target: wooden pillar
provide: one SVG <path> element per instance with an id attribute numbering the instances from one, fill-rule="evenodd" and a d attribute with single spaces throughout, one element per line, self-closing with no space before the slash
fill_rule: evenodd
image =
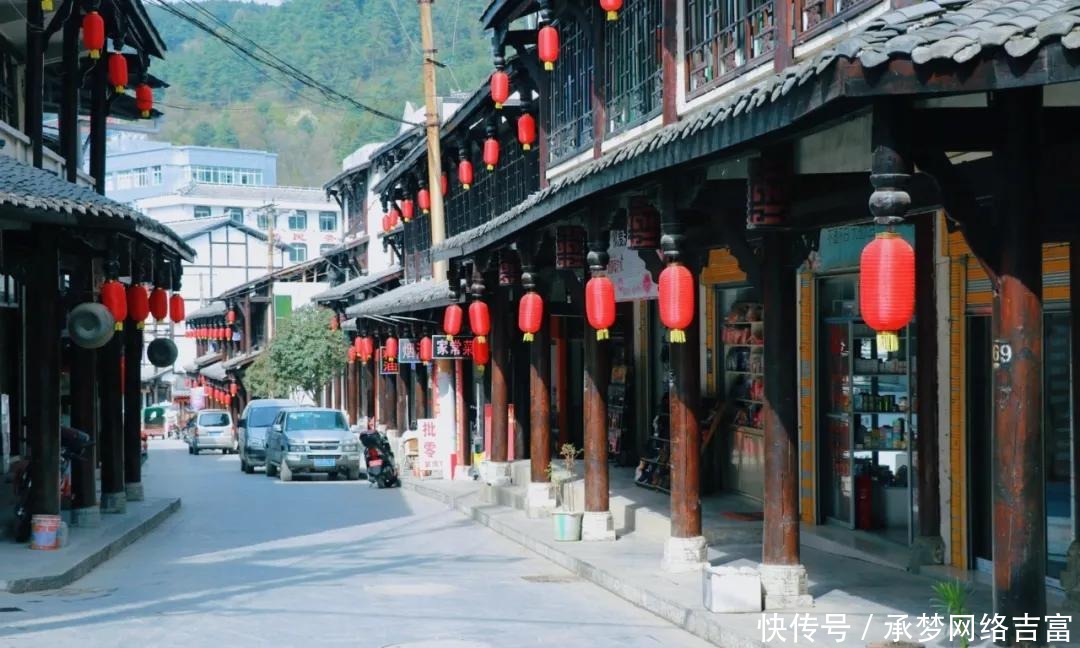
<path id="1" fill-rule="evenodd" d="M 915 325 L 918 343 L 916 368 L 917 402 L 916 407 L 918 438 L 917 446 L 918 528 L 913 557 L 916 564 L 941 564 L 944 560 L 944 543 L 941 533 L 938 409 L 938 380 L 937 363 L 938 359 L 936 273 L 936 249 L 935 242 L 937 213 L 919 216 L 916 222 L 916 320 Z"/>
<path id="2" fill-rule="evenodd" d="M 27 419 L 31 460 L 29 469 L 33 484 L 29 504 L 31 514 L 60 514 L 59 470 L 60 450 L 60 345 L 61 317 L 60 274 L 57 232 L 50 227 L 35 231 L 35 246 L 26 288 L 26 349 Z"/>
<path id="3" fill-rule="evenodd" d="M 100 378 L 98 389 L 101 426 L 99 430 L 99 451 L 101 467 L 101 507 L 103 513 L 123 513 L 126 509 L 126 497 L 124 485 L 124 453 L 123 430 L 123 389 L 120 379 L 120 366 L 124 344 L 122 331 L 117 331 L 109 342 L 98 351 L 98 370 Z M 108 277 L 116 277 L 116 272 L 108 272 Z M 108 265 L 115 268 L 115 262 Z"/>
<path id="4" fill-rule="evenodd" d="M 1070 351 L 1072 370 L 1072 414 L 1073 492 L 1080 493 L 1080 235 L 1069 242 L 1070 296 Z M 1080 548 L 1080 497 L 1073 497 L 1073 532 L 1074 538 L 1072 546 Z M 1073 582 L 1075 587 L 1080 587 L 1080 573 Z M 1073 555 L 1071 547 L 1069 555 Z M 1066 591 L 1070 590 L 1066 584 Z M 1063 575 L 1062 582 L 1066 580 Z"/>
<path id="5" fill-rule="evenodd" d="M 549 321 L 555 356 L 555 365 L 552 379 L 555 383 L 556 403 L 556 412 L 558 423 L 558 434 L 557 445 L 560 449 L 564 445 L 571 442 L 571 435 L 569 425 L 569 395 L 567 390 L 568 352 L 568 345 L 564 326 L 560 317 L 550 316 Z"/>
<path id="6" fill-rule="evenodd" d="M 141 382 L 141 362 L 143 350 L 143 335 L 142 322 L 135 322 L 129 319 L 124 328 L 124 409 L 123 431 L 124 443 L 124 476 L 126 497 L 127 501 L 143 501 L 143 489 L 141 481 L 141 422 L 142 403 Z"/>
<path id="7" fill-rule="evenodd" d="M 529 390 L 530 464 L 530 480 L 534 483 L 547 483 L 551 480 L 548 470 L 551 460 L 550 420 L 551 416 L 550 391 L 550 350 L 548 338 L 548 326 L 541 325 L 532 342 L 528 344 L 530 365 L 529 370 Z M 519 247 L 522 260 L 521 284 L 526 292 L 537 291 L 539 278 L 533 259 L 531 242 Z"/>
<path id="8" fill-rule="evenodd" d="M 662 18 L 662 43 L 663 47 L 662 62 L 662 115 L 664 125 L 673 123 L 678 120 L 677 107 L 677 93 L 679 80 L 678 67 L 678 15 L 679 0 L 662 0 L 661 8 Z"/>
<path id="9" fill-rule="evenodd" d="M 411 366 L 412 374 L 412 384 L 413 388 L 412 407 L 414 420 L 429 418 L 428 405 L 428 385 L 429 387 L 427 365 L 422 363 L 418 363 Z"/>
<path id="10" fill-rule="evenodd" d="M 491 440 L 488 458 L 492 464 L 505 464 L 508 460 L 508 415 L 509 393 L 508 389 L 509 365 L 508 333 L 505 326 L 506 318 L 505 300 L 496 291 L 489 303 L 491 314 L 491 331 L 487 337 L 491 352 L 490 368 Z M 472 282 L 470 288 L 474 301 L 483 301 L 485 294 L 485 279 L 483 275 L 481 262 L 476 262 L 473 267 Z M 504 481 L 508 476 L 508 469 L 500 466 L 493 477 L 493 481 Z M 484 421 L 484 413 L 481 409 L 477 414 L 480 420 Z"/>
<path id="11" fill-rule="evenodd" d="M 62 48 L 63 66 L 63 85 L 60 115 L 60 138 L 62 154 L 65 160 L 66 180 L 75 184 L 80 168 L 80 133 L 78 125 L 79 103 L 79 89 L 82 81 L 79 56 L 80 48 L 80 22 L 75 13 L 64 23 Z"/>
<path id="12" fill-rule="evenodd" d="M 252 305 L 250 295 L 246 295 L 243 300 L 242 311 L 244 319 L 243 324 L 243 353 L 249 353 L 252 349 Z"/>
<path id="13" fill-rule="evenodd" d="M 399 370 L 396 376 L 392 376 L 395 383 L 395 401 L 397 425 L 396 429 L 402 432 L 410 428 L 410 424 L 408 413 L 408 386 L 405 377 L 406 368 L 403 372 L 402 365 L 399 365 Z"/>
<path id="14" fill-rule="evenodd" d="M 25 8 L 26 30 L 25 76 L 24 131 L 30 140 L 32 155 L 32 162 L 35 167 L 41 168 L 43 163 L 43 91 L 45 39 L 44 32 L 44 14 L 41 3 L 28 2 Z"/>
<path id="15" fill-rule="evenodd" d="M 610 377 L 610 340 L 597 340 L 597 332 L 586 325 L 584 333 L 584 451 L 585 477 L 585 515 L 583 521 L 582 540 L 613 540 L 615 536 L 613 522 L 609 507 L 609 486 L 607 432 L 607 390 Z M 609 232 L 607 227 L 595 221 L 600 217 L 593 213 L 590 218 L 587 262 L 593 278 L 606 272 L 608 261 Z"/>
<path id="16" fill-rule="evenodd" d="M 94 444 L 84 450 L 81 459 L 72 464 L 73 508 L 73 523 L 82 526 L 93 526 L 99 518 L 96 479 L 98 428 L 95 399 L 97 382 L 96 369 L 97 352 L 83 348 L 72 343 L 70 348 L 71 420 L 72 427 L 89 435 Z M 89 263 L 73 275 L 72 282 L 79 287 L 79 302 L 95 302 Z"/>
<path id="17" fill-rule="evenodd" d="M 454 373 L 455 415 L 459 451 L 464 457 L 464 465 L 473 465 L 473 449 L 469 431 L 467 408 L 465 400 L 464 361 L 460 360 L 451 361 Z"/>
<path id="18" fill-rule="evenodd" d="M 376 369 L 374 357 L 361 364 L 361 382 L 362 410 L 363 416 L 372 421 L 372 427 L 374 427 L 374 421 L 376 414 Z"/>
<path id="19" fill-rule="evenodd" d="M 341 372 L 335 371 L 332 377 L 330 386 L 332 397 L 332 407 L 337 410 L 342 409 L 342 403 L 341 398 L 342 394 L 341 379 Z"/>
<path id="20" fill-rule="evenodd" d="M 384 391 L 384 398 L 382 402 L 384 410 L 384 418 L 385 424 L 388 430 L 400 431 L 401 429 L 398 414 L 398 389 L 397 387 L 399 374 L 390 374 L 385 376 L 382 384 Z"/>
<path id="21" fill-rule="evenodd" d="M 992 96 L 991 109 L 999 126 L 993 148 L 994 200 L 1001 257 L 994 289 L 993 394 L 993 532 L 994 612 L 1010 618 L 1026 614 L 1042 617 L 1046 615 L 1046 507 L 1044 498 L 1043 439 L 1041 424 L 1043 340 L 1041 240 L 1039 234 L 1037 175 L 1041 159 L 1041 87 L 998 92 Z"/>
<path id="22" fill-rule="evenodd" d="M 107 92 L 108 84 L 107 65 L 95 65 L 91 74 L 90 149 L 90 173 L 94 178 L 96 192 L 101 195 L 105 194 L 107 122 L 109 107 Z"/>

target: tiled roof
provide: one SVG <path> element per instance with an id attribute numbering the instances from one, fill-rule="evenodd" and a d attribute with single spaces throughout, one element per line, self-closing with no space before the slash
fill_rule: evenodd
<path id="1" fill-rule="evenodd" d="M 665 160 L 664 167 L 717 152 L 703 146 L 681 156 L 665 155 L 664 149 L 677 142 L 704 135 L 706 131 L 727 128 L 727 134 L 715 139 L 734 146 L 785 124 L 739 129 L 731 123 L 741 116 L 750 119 L 764 106 L 784 102 L 794 91 L 824 73 L 840 61 L 856 64 L 868 72 L 896 59 L 909 60 L 917 66 L 935 62 L 963 64 L 977 57 L 1015 59 L 1030 55 L 1039 48 L 1057 42 L 1066 50 L 1080 50 L 1080 0 L 940 0 L 923 2 L 887 12 L 832 47 L 755 84 L 731 94 L 673 124 L 658 129 L 552 180 L 549 186 L 533 194 L 517 206 L 478 227 L 456 235 L 431 248 L 435 260 L 469 254 L 556 210 L 547 202 L 597 174 L 622 167 L 647 154 Z M 843 95 L 847 89 L 843 82 L 820 98 L 820 105 Z M 1055 70 L 1058 80 L 1080 79 L 1080 67 L 1070 72 Z M 625 172 L 618 182 L 659 169 L 648 169 L 638 172 Z M 888 89 L 864 89 L 863 95 L 892 91 Z"/>
<path id="2" fill-rule="evenodd" d="M 190 314 L 186 315 L 186 320 L 193 320 L 206 318 L 223 317 L 227 309 L 225 303 L 220 301 L 212 301 Z"/>
<path id="3" fill-rule="evenodd" d="M 313 302 L 327 302 L 349 297 L 352 294 L 400 276 L 403 272 L 401 266 L 393 265 L 384 270 L 374 274 L 363 275 L 344 282 L 312 297 Z"/>
<path id="4" fill-rule="evenodd" d="M 203 367 L 220 360 L 223 355 L 217 351 L 213 351 L 198 357 L 191 363 L 184 366 L 185 373 L 196 373 Z"/>
<path id="5" fill-rule="evenodd" d="M 222 362 L 217 362 L 200 369 L 200 373 L 209 379 L 217 381 L 224 381 L 227 377 L 226 371 Z"/>
<path id="6" fill-rule="evenodd" d="M 141 235 L 167 246 L 188 260 L 194 259 L 194 251 L 169 228 L 130 207 L 96 193 L 91 188 L 69 182 L 48 171 L 36 168 L 7 155 L 0 154 L 0 206 L 11 206 L 25 210 L 26 214 L 12 214 L 7 218 L 21 218 L 33 222 L 118 229 L 132 229 Z"/>
<path id="7" fill-rule="evenodd" d="M 223 227 L 230 227 L 248 234 L 265 242 L 268 237 L 266 232 L 235 221 L 230 217 L 224 217 L 209 218 L 170 222 L 165 224 L 185 241 L 189 240 L 201 234 Z M 275 246 L 283 250 L 290 249 L 288 245 L 279 241 Z"/>
<path id="8" fill-rule="evenodd" d="M 443 306 L 453 302 L 448 281 L 427 280 L 404 285 L 350 307 L 345 311 L 348 317 L 365 317 L 395 314 Z"/>
<path id="9" fill-rule="evenodd" d="M 228 199 L 246 199 L 278 202 L 279 209 L 290 209 L 279 203 L 306 203 L 327 204 L 326 209 L 339 211 L 337 204 L 330 199 L 321 187 L 296 187 L 265 185 L 224 185 L 192 182 L 176 191 L 181 195 Z"/>
<path id="10" fill-rule="evenodd" d="M 246 353 L 235 356 L 224 361 L 222 364 L 225 370 L 230 370 L 243 367 L 254 361 L 264 350 L 260 347 L 255 347 Z"/>

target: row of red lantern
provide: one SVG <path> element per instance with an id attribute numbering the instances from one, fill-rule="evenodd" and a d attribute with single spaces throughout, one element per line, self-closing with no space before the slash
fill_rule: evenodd
<path id="1" fill-rule="evenodd" d="M 82 25 L 82 33 L 83 45 L 88 51 L 90 59 L 99 60 L 106 44 L 106 35 L 104 19 L 97 11 L 89 11 L 83 16 Z M 125 90 L 129 80 L 127 59 L 121 52 L 114 52 L 108 58 L 108 75 L 110 84 L 118 94 L 122 94 Z M 149 118 L 153 107 L 153 93 L 149 85 L 143 83 L 136 86 L 135 104 L 143 118 Z"/>
<path id="2" fill-rule="evenodd" d="M 175 293 L 170 297 L 164 288 L 155 287 L 149 293 L 144 285 L 138 283 L 127 286 L 112 278 L 103 283 L 101 289 L 101 303 L 110 311 L 116 322 L 116 329 L 121 330 L 125 319 L 132 319 L 140 329 L 145 321 L 150 315 L 159 323 L 169 318 L 176 324 L 185 319 L 185 305 L 180 293 Z"/>
<path id="3" fill-rule="evenodd" d="M 220 340 L 227 341 L 232 339 L 232 330 L 228 327 L 197 327 L 188 329 L 185 333 L 185 337 L 201 340 Z"/>
<path id="4" fill-rule="evenodd" d="M 349 362 L 354 362 L 359 359 L 364 365 L 372 359 L 375 347 L 374 340 L 371 336 L 357 336 L 348 350 L 348 356 Z M 421 362 L 427 363 L 433 359 L 433 343 L 431 337 L 425 336 L 418 341 L 418 355 Z M 397 337 L 390 336 L 384 339 L 382 349 L 383 357 L 393 359 L 398 357 L 399 346 Z"/>
<path id="5" fill-rule="evenodd" d="M 235 394 L 236 383 L 231 383 L 229 391 L 211 386 L 205 387 L 207 399 L 225 406 L 229 406 Z"/>

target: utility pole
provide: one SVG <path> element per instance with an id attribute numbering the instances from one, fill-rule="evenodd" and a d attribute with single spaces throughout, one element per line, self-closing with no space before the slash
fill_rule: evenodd
<path id="1" fill-rule="evenodd" d="M 442 172 L 441 165 L 440 121 L 436 91 L 435 56 L 437 51 L 434 45 L 432 13 L 433 0 L 418 0 L 423 52 L 423 77 L 426 111 L 426 125 L 428 152 L 428 186 L 431 198 L 431 239 L 433 248 L 443 242 L 446 237 L 444 209 L 444 197 L 442 193 L 440 178 Z M 434 261 L 433 266 L 433 278 L 437 281 L 445 280 L 447 276 L 447 261 Z"/>
<path id="2" fill-rule="evenodd" d="M 267 274 L 274 273 L 274 255 L 276 246 L 275 235 L 275 231 L 277 215 L 275 203 L 269 203 L 260 209 L 266 214 L 267 222 Z M 266 323 L 266 332 L 267 340 L 270 340 L 273 336 L 275 328 L 275 306 L 273 294 L 269 295 L 268 312 L 268 317 Z"/>

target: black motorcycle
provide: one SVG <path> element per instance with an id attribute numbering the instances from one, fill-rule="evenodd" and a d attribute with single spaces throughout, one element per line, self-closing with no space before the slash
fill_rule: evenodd
<path id="1" fill-rule="evenodd" d="M 384 435 L 376 431 L 365 431 L 360 434 L 360 440 L 365 450 L 364 454 L 368 481 L 380 488 L 399 486 L 400 484 L 394 460 L 394 456 L 389 442 Z"/>
<path id="2" fill-rule="evenodd" d="M 15 503 L 13 523 L 13 535 L 17 543 L 29 541 L 32 530 L 31 525 L 30 497 L 33 486 L 28 461 L 17 475 L 15 482 Z M 83 432 L 69 427 L 61 426 L 61 437 L 60 475 L 62 496 L 70 496 L 70 469 L 73 461 L 82 457 L 83 452 L 93 444 L 91 437 Z"/>

